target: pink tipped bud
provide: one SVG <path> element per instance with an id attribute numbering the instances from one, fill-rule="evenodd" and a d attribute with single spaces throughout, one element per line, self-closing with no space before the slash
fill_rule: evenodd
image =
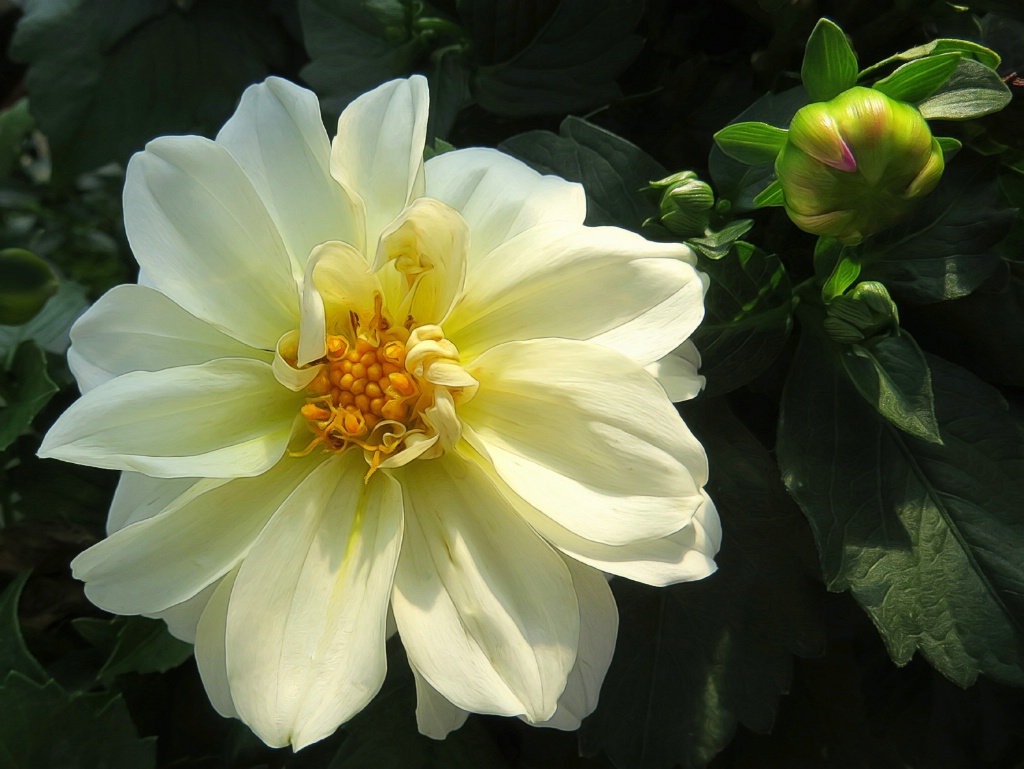
<path id="1" fill-rule="evenodd" d="M 795 113 L 786 142 L 775 163 L 789 218 L 799 227 L 814 234 L 832 236 L 845 243 L 856 243 L 865 236 L 887 228 L 910 212 L 916 200 L 931 191 L 940 180 L 944 167 L 942 153 L 925 120 L 913 106 L 894 100 L 871 88 L 853 87 L 828 102 L 811 103 Z"/>

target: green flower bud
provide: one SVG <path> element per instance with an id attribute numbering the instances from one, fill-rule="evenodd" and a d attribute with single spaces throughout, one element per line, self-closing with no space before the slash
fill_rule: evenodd
<path id="1" fill-rule="evenodd" d="M 664 190 L 660 205 L 661 224 L 674 234 L 684 238 L 704 235 L 709 223 L 711 210 L 715 204 L 714 195 L 710 186 L 699 179 L 693 171 L 683 171 L 651 184 L 651 188 Z"/>
<path id="2" fill-rule="evenodd" d="M 29 321 L 38 313 L 49 298 L 56 292 L 58 285 L 57 277 L 46 263 L 34 254 L 26 250 L 17 248 L 0 250 L 0 325 L 21 325 Z"/>
<path id="3" fill-rule="evenodd" d="M 889 333 L 897 329 L 899 324 L 897 307 L 882 284 L 874 281 L 867 281 L 859 284 L 849 293 L 836 297 L 827 305 L 827 314 L 824 324 L 826 332 L 833 340 L 842 344 L 855 344 L 880 335 Z"/>
<path id="4" fill-rule="evenodd" d="M 856 86 L 825 102 L 816 102 L 799 109 L 792 121 L 786 141 L 775 166 L 788 217 L 802 230 L 819 235 L 836 237 L 843 244 L 855 244 L 866 236 L 889 227 L 909 213 L 917 201 L 937 185 L 944 168 L 942 149 L 921 114 L 912 106 L 892 99 L 877 90 Z"/>

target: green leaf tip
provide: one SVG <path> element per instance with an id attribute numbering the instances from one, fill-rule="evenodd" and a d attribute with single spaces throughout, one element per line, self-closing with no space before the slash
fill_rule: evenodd
<path id="1" fill-rule="evenodd" d="M 744 122 L 729 125 L 718 131 L 713 138 L 724 153 L 741 162 L 752 165 L 774 162 L 786 142 L 788 131 L 760 122 Z"/>
<path id="2" fill-rule="evenodd" d="M 858 77 L 858 68 L 857 59 L 843 31 L 837 24 L 826 18 L 822 18 L 818 21 L 807 42 L 801 69 L 801 78 L 808 93 L 814 101 L 826 101 L 835 97 L 845 90 L 856 85 Z"/>
<path id="3" fill-rule="evenodd" d="M 949 52 L 915 60 L 901 66 L 889 75 L 875 83 L 872 87 L 893 99 L 911 103 L 917 103 L 932 95 L 949 80 L 956 70 L 962 57 L 961 52 Z"/>

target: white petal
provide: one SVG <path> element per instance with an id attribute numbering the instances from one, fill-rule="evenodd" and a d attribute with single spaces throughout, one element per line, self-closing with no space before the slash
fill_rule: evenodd
<path id="1" fill-rule="evenodd" d="M 578 729 L 583 718 L 593 712 L 598 703 L 600 689 L 614 653 L 618 626 L 618 613 L 614 598 L 603 573 L 568 558 L 566 563 L 572 576 L 579 604 L 580 618 L 580 641 L 576 662 L 568 678 L 566 688 L 559 700 L 557 711 L 552 718 L 537 725 L 570 731 Z"/>
<path id="2" fill-rule="evenodd" d="M 385 289 L 388 306 L 396 319 L 415 318 L 419 324 L 435 324 L 443 320 L 464 285 L 470 236 L 467 225 L 456 210 L 437 200 L 421 198 L 414 201 L 389 224 L 381 234 L 372 268 L 379 276 Z"/>
<path id="3" fill-rule="evenodd" d="M 267 353 L 248 346 L 224 334 L 208 323 L 191 315 L 158 291 L 138 285 L 122 285 L 114 288 L 101 297 L 71 328 L 72 352 L 68 360 L 83 393 L 112 378 L 133 371 L 151 371 L 202 363 L 223 357 L 244 357 L 269 360 Z"/>
<path id="4" fill-rule="evenodd" d="M 423 194 L 423 151 L 425 140 L 429 98 L 426 78 L 415 76 L 407 80 L 394 80 L 383 84 L 353 101 L 340 116 L 337 134 L 332 143 L 330 166 L 332 175 L 351 194 L 356 193 L 365 204 L 366 237 L 364 241 L 369 249 L 375 248 L 379 236 L 387 224 L 399 214 L 411 200 Z"/>
<path id="5" fill-rule="evenodd" d="M 703 298 L 709 285 L 708 275 L 698 272 L 687 262 L 688 271 L 686 282 L 672 295 L 659 302 L 642 314 L 622 324 L 593 337 L 591 341 L 622 352 L 644 366 L 662 359 L 672 352 L 670 336 L 659 334 L 657 330 L 672 328 L 674 334 L 680 335 L 676 342 L 686 340 L 696 329 L 705 316 Z M 691 252 L 682 259 L 693 258 Z"/>
<path id="6" fill-rule="evenodd" d="M 586 340 L 596 338 L 645 365 L 665 355 L 686 340 L 703 316 L 703 284 L 694 268 L 682 259 L 689 251 L 679 244 L 652 243 L 635 234 L 613 227 L 594 228 L 562 223 L 546 223 L 524 231 L 477 261 L 467 276 L 464 294 L 445 323 L 445 331 L 466 359 L 505 341 L 552 337 Z"/>
<path id="7" fill-rule="evenodd" d="M 706 493 L 701 489 L 701 502 L 689 523 L 683 528 L 664 537 L 616 546 L 593 541 L 577 534 L 560 525 L 525 501 L 502 480 L 489 461 L 473 451 L 466 451 L 463 444 L 462 453 L 481 468 L 499 491 L 525 520 L 544 538 L 572 559 L 589 565 L 604 572 L 659 587 L 682 582 L 702 579 L 717 570 L 714 558 L 721 546 L 721 527 L 715 507 Z"/>
<path id="8" fill-rule="evenodd" d="M 467 437 L 489 457 L 501 478 L 518 494 L 562 526 L 592 541 L 618 545 L 668 535 L 687 524 L 701 501 L 700 490 L 707 478 L 707 457 L 655 380 L 634 362 L 620 354 L 591 343 L 554 339 L 507 343 L 488 351 L 466 368 L 481 384 L 475 397 L 459 409 Z"/>
<path id="9" fill-rule="evenodd" d="M 374 296 L 382 292 L 381 285 L 376 275 L 371 272 L 364 256 L 346 243 L 328 242 L 315 249 L 309 261 L 307 285 L 313 284 L 323 308 L 323 321 L 318 316 L 319 311 L 313 303 L 308 308 L 310 318 L 306 318 L 307 306 L 303 310 L 303 332 L 314 333 L 317 322 L 322 325 L 329 320 L 333 325 L 325 330 L 331 334 L 350 333 L 349 321 L 350 313 L 355 312 L 364 326 L 368 324 L 376 309 Z"/>
<path id="10" fill-rule="evenodd" d="M 659 360 L 645 366 L 646 370 L 655 377 L 665 390 L 670 400 L 675 403 L 692 399 L 702 391 L 706 383 L 705 377 L 698 374 L 701 361 L 700 355 L 692 340 L 687 340 L 683 345 Z"/>
<path id="11" fill-rule="evenodd" d="M 450 453 L 438 459 L 411 463 L 396 474 L 403 486 L 406 514 L 406 532 L 391 602 L 401 638 L 411 662 L 429 684 L 457 707 L 473 712 L 526 716 L 534 722 L 552 717 L 575 659 L 579 625 L 578 608 L 568 569 L 556 553 L 513 512 L 478 468 Z"/>
<path id="12" fill-rule="evenodd" d="M 283 386 L 294 392 L 302 391 L 309 385 L 324 368 L 324 364 L 319 364 L 302 368 L 297 367 L 292 363 L 297 360 L 300 334 L 298 330 L 293 330 L 282 336 L 278 343 L 272 363 L 272 368 L 276 381 Z M 326 349 L 326 342 L 325 335 L 319 334 L 323 344 L 323 349 L 317 357 L 321 357 Z"/>
<path id="13" fill-rule="evenodd" d="M 219 579 L 205 588 L 190 599 L 159 612 L 155 612 L 145 615 L 152 618 L 163 620 L 166 624 L 169 632 L 175 637 L 188 643 L 195 644 L 198 623 L 216 589 L 220 583 Z"/>
<path id="14" fill-rule="evenodd" d="M 191 314 L 210 323 L 241 342 L 270 351 L 280 336 L 295 325 L 298 315 L 298 294 L 291 261 L 273 222 L 249 179 L 224 147 L 201 137 L 164 137 L 151 142 L 128 163 L 124 194 L 125 227 L 134 255 L 151 284 Z"/>
<path id="15" fill-rule="evenodd" d="M 487 148 L 470 148 L 444 153 L 431 159 L 425 163 L 426 195 L 444 202 L 460 212 L 471 230 L 470 260 L 474 262 L 517 234 L 542 222 L 557 221 L 582 224 L 586 215 L 586 200 L 582 186 L 554 176 L 543 176 L 520 161 L 496 150 Z"/>
<path id="16" fill-rule="evenodd" d="M 330 145 L 315 94 L 281 78 L 271 77 L 264 82 L 246 89 L 235 113 L 218 134 L 216 141 L 228 149 L 246 173 L 275 223 L 293 262 L 296 276 L 302 274 L 304 264 L 313 247 L 323 242 L 335 240 L 348 242 L 363 250 L 361 214 L 344 190 L 332 177 L 330 171 Z"/>
<path id="17" fill-rule="evenodd" d="M 97 606 L 118 614 L 151 614 L 186 601 L 230 570 L 247 552 L 266 523 L 294 488 L 319 460 L 287 458 L 262 476 L 228 481 L 201 480 L 159 514 L 123 528 L 79 555 L 72 563 L 73 575 L 86 583 L 86 594 Z"/>
<path id="18" fill-rule="evenodd" d="M 313 279 L 313 271 L 325 251 L 321 248 L 308 259 L 304 280 L 301 304 L 301 316 L 296 357 L 296 362 L 300 367 L 323 357 L 327 350 L 327 315 L 323 299 Z M 284 338 L 289 338 L 287 333 Z"/>
<path id="19" fill-rule="evenodd" d="M 387 609 L 402 536 L 402 497 L 398 484 L 380 472 L 364 483 L 365 464 L 359 451 L 326 460 L 296 489 L 271 520 L 243 562 L 231 595 L 227 621 L 227 667 L 234 704 L 240 716 L 269 746 L 291 744 L 296 750 L 326 737 L 363 708 L 378 691 L 386 673 L 385 639 Z"/>
<path id="20" fill-rule="evenodd" d="M 203 364 L 150 372 L 135 372 L 122 375 L 89 391 L 65 412 L 44 438 L 38 455 L 103 468 L 136 471 L 159 477 L 227 477 L 259 474 L 275 464 L 284 452 L 302 399 L 277 383 L 270 364 L 248 359 L 222 359 Z"/>
<path id="21" fill-rule="evenodd" d="M 133 472 L 123 472 L 116 488 L 108 515 L 106 530 L 108 535 L 117 531 L 134 522 L 152 517 L 162 511 L 197 482 L 199 478 L 176 478 L 170 479 L 156 478 Z"/>
<path id="22" fill-rule="evenodd" d="M 429 684 L 413 666 L 412 670 L 414 677 L 417 701 L 416 710 L 417 727 L 420 733 L 433 739 L 442 740 L 450 733 L 463 725 L 470 714 L 454 705 Z"/>
<path id="23" fill-rule="evenodd" d="M 226 625 L 229 600 L 238 570 L 237 566 L 218 582 L 215 590 L 205 608 L 197 626 L 195 644 L 195 656 L 200 675 L 209 698 L 215 710 L 224 717 L 236 717 L 237 712 L 232 699 L 226 664 Z"/>
<path id="24" fill-rule="evenodd" d="M 717 570 L 714 557 L 720 547 L 721 531 L 718 517 L 713 505 L 707 503 L 700 507 L 689 525 L 664 538 L 615 547 L 587 541 L 573 535 L 565 530 L 558 531 L 542 524 L 545 537 L 569 556 L 603 571 L 657 587 L 703 579 Z"/>

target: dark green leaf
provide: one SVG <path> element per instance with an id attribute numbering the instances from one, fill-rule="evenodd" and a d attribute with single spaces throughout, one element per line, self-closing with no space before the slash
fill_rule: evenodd
<path id="1" fill-rule="evenodd" d="M 117 642 L 119 630 L 119 626 L 116 619 L 110 620 L 93 617 L 80 617 L 71 621 L 75 631 L 93 646 L 109 654 Z"/>
<path id="2" fill-rule="evenodd" d="M 961 59 L 953 75 L 931 96 L 916 105 L 926 119 L 968 120 L 1002 110 L 1011 100 L 1012 96 L 1007 86 L 993 69 L 970 59 Z"/>
<path id="3" fill-rule="evenodd" d="M 813 101 L 828 101 L 844 91 L 856 85 L 858 73 L 857 59 L 842 29 L 828 18 L 823 18 L 818 21 L 807 42 L 801 69 L 801 78 L 805 88 Z"/>
<path id="4" fill-rule="evenodd" d="M 961 57 L 961 53 L 953 52 L 915 60 L 901 66 L 888 76 L 875 83 L 872 87 L 894 99 L 911 103 L 919 102 L 935 93 L 952 75 L 956 70 Z"/>
<path id="5" fill-rule="evenodd" d="M 758 207 L 755 198 L 774 180 L 774 162 L 767 162 L 752 166 L 729 157 L 715 144 L 709 156 L 709 171 L 717 197 L 730 203 L 734 212 L 739 213 L 753 210 Z M 808 103 L 808 94 L 801 86 L 778 93 L 765 94 L 735 118 L 731 124 L 743 122 L 762 122 L 771 126 L 788 126 L 797 110 Z"/>
<path id="6" fill-rule="evenodd" d="M 57 391 L 58 387 L 48 376 L 45 354 L 34 342 L 26 341 L 18 347 L 8 370 L 0 375 L 0 394 L 3 400 L 3 406 L 0 410 L 0 450 L 6 449 L 27 429 L 36 415 Z"/>
<path id="7" fill-rule="evenodd" d="M 164 621 L 132 616 L 104 620 L 93 618 L 80 618 L 74 622 L 75 629 L 92 644 L 108 652 L 109 656 L 103 667 L 97 674 L 97 678 L 108 683 L 117 676 L 127 673 L 143 673 L 165 672 L 178 666 L 192 655 L 192 646 L 171 636 Z"/>
<path id="8" fill-rule="evenodd" d="M 995 12 L 986 13 L 980 20 L 982 37 L 989 46 L 998 51 L 1002 60 L 994 63 L 986 62 L 992 69 L 997 69 L 1003 72 L 1024 70 L 1024 17 L 1018 12 L 1016 19 L 1006 14 Z"/>
<path id="9" fill-rule="evenodd" d="M 6 515 L 8 502 L 12 518 L 20 522 L 30 522 L 42 526 L 56 523 L 59 530 L 68 531 L 69 523 L 74 527 L 75 535 L 68 538 L 70 544 L 62 552 L 68 558 L 96 541 L 85 532 L 91 531 L 101 537 L 107 509 L 116 484 L 117 474 L 95 468 L 38 460 L 29 456 L 34 453 L 35 443 L 29 439 L 14 448 L 24 450 L 24 460 L 7 470 L 6 479 L 17 493 L 13 499 L 4 501 Z"/>
<path id="10" fill-rule="evenodd" d="M 843 349 L 841 358 L 844 369 L 857 390 L 876 411 L 896 426 L 917 438 L 934 443 L 942 443 L 935 414 L 930 371 L 924 355 L 912 337 L 905 330 L 892 335 L 848 346 Z"/>
<path id="11" fill-rule="evenodd" d="M 302 71 L 302 76 L 322 98 L 325 111 L 336 116 L 355 97 L 389 79 L 410 74 L 422 50 L 421 42 L 410 33 L 411 17 L 404 17 L 403 3 L 372 0 L 298 0 L 305 46 L 311 61 Z"/>
<path id="12" fill-rule="evenodd" d="M 545 131 L 532 131 L 512 137 L 501 144 L 500 149 L 519 158 L 540 172 L 555 174 L 583 184 L 587 197 L 587 225 L 614 225 L 638 231 L 643 222 L 659 213 L 657 203 L 641 192 L 652 180 L 665 176 L 665 169 L 638 147 L 616 135 L 578 118 L 568 117 L 561 123 L 559 135 Z"/>
<path id="13" fill-rule="evenodd" d="M 121 769 L 145 769 L 156 766 L 155 742 L 152 738 L 140 739 L 122 698 L 104 693 L 68 695 L 52 680 L 41 686 L 18 672 L 10 672 L 0 685 L 0 748 L 0 769 Z"/>
<path id="14" fill-rule="evenodd" d="M 943 446 L 918 440 L 877 414 L 854 390 L 841 366 L 817 337 L 804 333 L 783 396 L 777 449 L 784 480 L 809 520 L 817 540 L 825 579 L 831 591 L 850 590 L 878 627 L 894 661 L 902 666 L 919 650 L 941 673 L 965 687 L 982 674 L 1016 685 L 1024 684 L 1024 535 L 1024 435 L 1016 429 L 999 394 L 966 371 L 935 357 L 928 359 Z"/>
<path id="15" fill-rule="evenodd" d="M 149 139 L 165 133 L 214 133 L 232 112 L 244 87 L 281 67 L 285 53 L 283 32 L 264 5 L 238 0 L 197 3 L 185 11 L 171 0 L 141 0 L 127 4 L 119 0 L 73 0 L 57 3 L 46 0 L 27 0 L 11 48 L 12 57 L 29 65 L 26 77 L 31 109 L 51 143 L 54 155 L 54 172 L 65 179 L 113 161 L 123 162 Z"/>
<path id="16" fill-rule="evenodd" d="M 684 410 L 684 417 L 707 451 L 714 471 L 708 490 L 719 509 L 724 530 L 718 572 L 699 582 L 654 588 L 619 579 L 612 581 L 620 613 L 620 630 L 615 654 L 596 712 L 583 723 L 582 742 L 585 753 L 604 751 L 619 769 L 667 769 L 674 766 L 703 767 L 729 742 L 738 722 L 759 734 L 771 730 L 779 695 L 789 690 L 793 654 L 808 656 L 821 652 L 822 639 L 814 609 L 815 586 L 809 576 L 813 559 L 811 541 L 798 513 L 782 489 L 773 458 L 718 399 L 702 399 Z"/>
<path id="17" fill-rule="evenodd" d="M 430 102 L 427 132 L 428 141 L 442 139 L 449 135 L 458 115 L 462 109 L 472 103 L 469 87 L 470 70 L 461 57 L 454 55 L 443 55 L 438 57 L 429 79 L 430 89 Z"/>
<path id="18" fill-rule="evenodd" d="M 705 300 L 705 319 L 692 337 L 702 357 L 701 372 L 707 379 L 706 395 L 715 395 L 731 391 L 749 382 L 773 362 L 785 343 L 792 325 L 792 293 L 790 281 L 780 259 L 740 240 L 729 256 L 719 260 L 700 260 L 699 267 L 710 276 L 710 284 Z"/>
<path id="19" fill-rule="evenodd" d="M 965 296 L 982 284 L 1003 263 L 994 248 L 1009 232 L 1016 218 L 1015 210 L 1001 207 L 1001 198 L 997 182 L 986 166 L 961 158 L 949 167 L 936 190 L 927 197 L 907 221 L 863 242 L 859 256 L 864 265 L 862 278 L 883 282 L 897 298 L 919 303 L 935 302 Z"/>
<path id="20" fill-rule="evenodd" d="M 20 628 L 17 610 L 19 599 L 23 588 L 29 577 L 29 573 L 23 573 L 13 579 L 0 596 L 0 670 L 5 674 L 11 671 L 17 672 L 29 679 L 41 684 L 49 680 L 49 676 L 25 645 Z"/>
<path id="21" fill-rule="evenodd" d="M 773 163 L 786 142 L 788 131 L 760 122 L 742 122 L 729 125 L 714 134 L 715 143 L 729 156 L 741 162 L 749 164 Z"/>
<path id="22" fill-rule="evenodd" d="M 926 349 L 937 351 L 967 368 L 983 379 L 1001 385 L 1024 388 L 1024 310 L 1024 269 L 1016 267 L 1007 279 L 990 281 L 969 296 L 957 300 L 913 308 L 905 308 L 904 315 L 912 325 L 915 335 Z"/>
<path id="23" fill-rule="evenodd" d="M 483 108 L 500 115 L 515 116 L 571 113 L 601 105 L 617 98 L 620 92 L 615 80 L 636 57 L 642 46 L 642 38 L 632 33 L 643 11 L 643 3 L 638 0 L 460 0 L 458 7 L 473 44 L 480 66 L 472 83 L 473 95 Z"/>

